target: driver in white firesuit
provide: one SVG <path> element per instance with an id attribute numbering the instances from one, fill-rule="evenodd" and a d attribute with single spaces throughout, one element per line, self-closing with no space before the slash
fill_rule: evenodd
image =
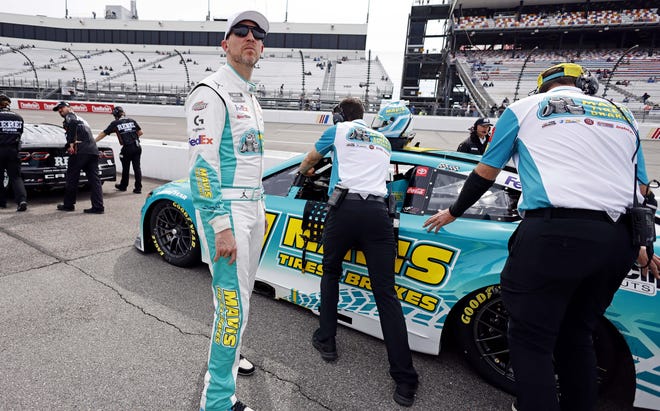
<path id="1" fill-rule="evenodd" d="M 263 165 L 263 122 L 262 111 L 255 95 L 257 88 L 250 80 L 253 69 L 263 51 L 263 42 L 269 27 L 268 21 L 260 12 L 244 11 L 229 17 L 222 47 L 227 56 L 227 64 L 198 84 L 188 96 L 185 108 L 189 141 L 190 186 L 203 253 L 210 263 L 215 311 L 208 363 L 200 406 L 200 410 L 250 410 L 235 395 L 236 379 L 241 359 L 239 354 L 243 333 L 248 317 L 250 297 L 256 276 L 266 224 L 262 185 Z"/>

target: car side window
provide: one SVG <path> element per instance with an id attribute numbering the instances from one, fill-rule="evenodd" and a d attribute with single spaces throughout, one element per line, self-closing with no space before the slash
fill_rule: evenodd
<path id="1" fill-rule="evenodd" d="M 439 169 L 432 169 L 428 167 L 417 166 L 411 176 L 410 183 L 403 206 L 403 211 L 411 214 L 430 215 L 447 208 L 454 203 L 464 184 L 467 177 L 466 175 Z M 470 218 L 503 221 L 514 221 L 520 219 L 517 209 L 517 203 L 520 195 L 518 191 L 495 183 L 472 207 L 467 210 L 463 217 Z"/>
<path id="2" fill-rule="evenodd" d="M 290 167 L 286 168 L 263 179 L 262 183 L 263 185 L 265 194 L 277 196 L 287 196 L 293 184 L 297 174 L 299 165 L 295 165 Z"/>

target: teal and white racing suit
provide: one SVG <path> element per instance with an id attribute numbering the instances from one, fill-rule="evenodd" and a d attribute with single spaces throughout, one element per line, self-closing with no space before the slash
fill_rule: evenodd
<path id="1" fill-rule="evenodd" d="M 253 287 L 265 230 L 265 212 L 261 182 L 263 171 L 263 134 L 264 126 L 261 108 L 254 94 L 256 86 L 244 79 L 228 64 L 204 80 L 189 94 L 185 107 L 189 148 L 189 179 L 203 256 L 210 265 L 215 311 L 205 383 L 200 406 L 201 410 L 228 410 L 236 401 L 235 393 L 241 338 L 248 318 L 249 300 Z M 215 255 L 215 234 L 231 228 L 237 245 L 236 262 L 230 266 L 227 258 L 222 257 L 216 262 L 212 262 Z"/>

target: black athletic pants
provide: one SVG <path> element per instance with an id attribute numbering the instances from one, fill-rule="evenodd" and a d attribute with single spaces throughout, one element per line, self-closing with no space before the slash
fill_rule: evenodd
<path id="1" fill-rule="evenodd" d="M 323 274 L 321 283 L 320 330 L 318 337 L 322 340 L 335 337 L 337 325 L 337 311 L 339 282 L 342 277 L 342 259 L 351 248 L 362 250 L 365 255 L 371 284 L 379 314 L 381 327 L 390 365 L 390 374 L 397 383 L 417 384 L 418 377 L 413 365 L 407 337 L 407 330 L 401 306 L 394 288 L 394 271 L 395 249 L 393 227 L 384 201 L 345 199 L 338 208 L 331 208 L 326 219 L 323 237 Z"/>
<path id="2" fill-rule="evenodd" d="M 584 213 L 576 210 L 583 218 L 554 215 L 550 208 L 536 213 L 534 217 L 525 217 L 509 241 L 509 256 L 501 276 L 503 302 L 510 315 L 508 331 L 510 354 L 516 382 L 517 409 L 522 411 L 563 410 L 589 411 L 595 408 L 597 396 L 596 376 L 596 360 L 592 338 L 593 331 L 624 278 L 631 268 L 638 251 L 632 246 L 629 220 L 624 216 L 616 223 L 609 221 L 603 212 L 600 218 L 594 215 L 598 212 Z M 555 372 L 557 372 L 561 396 L 560 403 L 557 396 Z"/>
<path id="3" fill-rule="evenodd" d="M 64 207 L 73 207 L 76 202 L 77 193 L 80 175 L 80 171 L 83 170 L 87 177 L 90 188 L 90 196 L 92 208 L 97 209 L 104 209 L 101 181 L 98 175 L 98 155 L 86 154 L 76 154 L 70 156 L 68 161 L 67 168 L 64 198 L 63 203 Z"/>
<path id="4" fill-rule="evenodd" d="M 4 204 L 6 207 L 6 197 L 4 185 L 4 171 L 7 172 L 8 179 L 13 191 L 16 202 L 18 204 L 26 201 L 27 196 L 20 170 L 20 161 L 18 157 L 18 149 L 15 144 L 11 146 L 0 146 L 0 204 Z"/>
<path id="5" fill-rule="evenodd" d="M 142 181 L 141 166 L 140 162 L 142 150 L 138 144 L 131 144 L 127 145 L 122 145 L 120 153 L 120 159 L 122 166 L 122 174 L 119 186 L 123 189 L 127 188 L 129 180 L 129 173 L 131 164 L 132 164 L 135 181 L 134 187 L 137 191 L 142 189 Z"/>

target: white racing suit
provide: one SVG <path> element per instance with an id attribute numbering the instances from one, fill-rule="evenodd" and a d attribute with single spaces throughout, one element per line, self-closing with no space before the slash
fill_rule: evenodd
<path id="1" fill-rule="evenodd" d="M 255 85 L 243 79 L 228 64 L 204 80 L 189 94 L 185 107 L 189 140 L 189 180 L 203 255 L 209 261 L 215 310 L 205 383 L 199 407 L 203 410 L 228 410 L 236 401 L 235 393 L 241 338 L 248 318 L 249 302 L 259 261 L 265 227 L 265 214 L 261 182 L 263 171 L 263 121 L 261 108 L 253 93 L 256 89 Z M 222 257 L 215 263 L 215 234 L 231 228 L 237 245 L 237 256 L 234 264 L 228 265 L 229 259 Z"/>

